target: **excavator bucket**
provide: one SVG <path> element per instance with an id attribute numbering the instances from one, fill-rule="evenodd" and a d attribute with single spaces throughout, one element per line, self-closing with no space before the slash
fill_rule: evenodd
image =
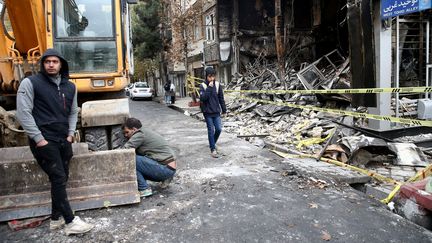
<path id="1" fill-rule="evenodd" d="M 74 156 L 71 161 L 67 191 L 69 200 L 74 211 L 128 204 L 139 203 L 140 199 L 137 187 L 135 160 L 135 153 L 134 149 L 89 152 L 87 144 L 83 143 L 73 143 Z M 38 165 L 30 151 L 29 146 L 24 147 L 0 148 L 0 155 L 0 208 L 0 222 L 9 220 L 49 215 L 51 211 L 50 184 L 47 176 Z"/>

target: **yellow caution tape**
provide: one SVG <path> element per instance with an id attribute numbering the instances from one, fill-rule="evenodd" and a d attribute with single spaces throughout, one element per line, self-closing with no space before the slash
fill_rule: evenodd
<path id="1" fill-rule="evenodd" d="M 300 140 L 297 146 L 298 150 L 299 149 L 304 146 L 309 146 L 315 144 L 319 144 L 325 141 L 331 137 L 332 136 L 335 129 L 333 129 L 333 132 L 329 133 L 326 137 L 323 138 L 319 137 L 314 137 L 306 139 L 298 139 L 300 138 L 300 134 L 298 134 L 297 139 Z"/>
<path id="2" fill-rule="evenodd" d="M 417 181 L 417 180 L 426 178 L 427 176 L 432 175 L 432 164 L 431 164 L 427 166 L 427 167 L 420 171 L 414 176 L 407 180 L 404 184 Z M 388 204 L 394 197 L 399 191 L 402 185 L 397 185 L 386 198 L 381 200 L 382 203 Z"/>
<path id="3" fill-rule="evenodd" d="M 379 120 L 398 123 L 413 125 L 418 126 L 425 126 L 432 127 L 432 121 L 429 121 L 414 119 L 401 118 L 390 116 L 375 115 L 371 114 L 357 112 L 342 110 L 325 108 L 317 107 L 309 105 L 300 105 L 284 102 L 277 102 L 259 99 L 251 98 L 244 96 L 240 96 L 241 99 L 249 100 L 251 101 L 264 103 L 271 104 L 279 106 L 283 106 L 302 109 L 311 110 L 341 115 L 345 116 L 349 116 L 361 118 L 365 118 Z"/>
<path id="4" fill-rule="evenodd" d="M 223 92 L 229 92 L 250 93 L 254 93 L 277 94 L 351 94 L 374 93 L 427 93 L 432 92 L 432 87 L 426 86 L 420 87 L 412 87 L 390 88 L 373 88 L 351 89 L 342 89 L 320 90 L 226 90 Z"/>
<path id="5" fill-rule="evenodd" d="M 380 200 L 380 202 L 387 204 L 390 202 L 399 191 L 402 185 L 407 183 L 416 181 L 420 179 L 423 179 L 432 174 L 432 164 L 428 166 L 424 169 L 419 172 L 414 176 L 405 182 L 403 183 L 397 181 L 391 178 L 386 177 L 375 172 L 370 171 L 346 164 L 339 161 L 325 158 L 320 158 L 320 160 L 332 164 L 350 169 L 372 177 L 380 181 L 388 183 L 395 184 L 395 187 L 389 194 L 385 199 Z M 313 155 L 303 154 L 298 155 L 296 154 L 291 154 L 285 153 L 275 150 L 270 150 L 274 153 L 284 158 L 317 158 Z"/>
<path id="6" fill-rule="evenodd" d="M 249 93 L 280 94 L 362 94 L 367 93 L 365 94 L 372 93 L 428 93 L 432 92 L 432 86 L 422 86 L 420 87 L 411 87 L 389 88 L 371 88 L 349 89 L 341 89 L 319 90 L 224 90 L 224 92 L 230 93 L 232 92 L 245 93 Z M 197 83 L 201 83 L 204 79 L 192 76 L 188 76 L 187 79 L 193 81 Z"/>
<path id="7" fill-rule="evenodd" d="M 402 185 L 396 185 L 395 187 L 385 199 L 380 200 L 382 203 L 387 204 L 390 202 L 399 191 Z"/>
<path id="8" fill-rule="evenodd" d="M 432 175 L 432 164 L 431 164 L 427 166 L 427 167 L 420 171 L 414 176 L 407 181 L 408 182 L 412 182 L 417 181 L 421 179 L 423 179 L 431 175 Z"/>
<path id="9" fill-rule="evenodd" d="M 256 102 L 259 102 L 276 105 L 302 109 L 318 111 L 329 113 L 355 117 L 372 119 L 392 122 L 420 126 L 425 126 L 432 127 L 432 121 L 427 121 L 415 119 L 397 118 L 399 117 L 375 115 L 357 112 L 323 108 L 307 105 L 299 105 L 283 102 L 277 102 L 240 96 L 240 98 Z M 386 88 L 364 89 L 351 89 L 329 90 L 225 90 L 225 92 L 252 93 L 267 93 L 280 94 L 289 93 L 312 94 L 326 94 L 343 93 L 347 94 L 366 93 L 421 93 L 432 92 L 432 87 L 405 87 L 403 88 Z M 325 158 L 321 158 L 319 160 L 354 170 L 372 177 L 380 181 L 395 184 L 395 187 L 385 199 L 379 200 L 383 203 L 388 204 L 399 191 L 403 184 L 423 179 L 432 174 L 432 164 L 427 167 L 408 180 L 404 183 L 399 182 L 379 174 L 334 160 Z M 302 155 L 290 155 L 279 151 L 271 150 L 273 152 L 284 158 L 315 158 L 315 155 L 300 154 Z"/>
<path id="10" fill-rule="evenodd" d="M 375 172 L 364 169 L 354 166 L 346 164 L 336 160 L 325 158 L 320 158 L 321 161 L 336 165 L 342 167 L 350 169 L 354 171 L 356 171 L 374 178 L 380 181 L 397 185 L 402 185 L 402 183 L 395 180 L 391 178 L 386 177 Z M 272 150 L 271 151 L 284 158 L 292 158 L 292 155 L 278 151 Z M 316 155 L 302 154 L 300 155 L 295 155 L 293 156 L 304 158 L 312 158 L 316 159 Z"/>

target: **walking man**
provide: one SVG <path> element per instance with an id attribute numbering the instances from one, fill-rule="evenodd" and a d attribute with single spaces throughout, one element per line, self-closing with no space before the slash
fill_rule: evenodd
<path id="1" fill-rule="evenodd" d="M 135 118 L 128 118 L 122 128 L 124 135 L 128 140 L 122 148 L 134 148 L 136 151 L 136 169 L 138 185 L 138 189 L 142 198 L 150 196 L 154 193 L 149 185 L 148 185 L 146 180 L 161 182 L 166 185 L 171 181 L 176 171 L 176 162 L 174 153 L 162 136 L 148 129 L 144 128 L 139 120 Z"/>
<path id="2" fill-rule="evenodd" d="M 171 87 L 171 80 L 169 80 L 165 83 L 164 87 L 165 93 L 165 104 L 167 104 L 167 105 L 171 103 L 171 91 L 170 93 Z"/>
<path id="3" fill-rule="evenodd" d="M 205 70 L 205 80 L 200 86 L 200 95 L 201 109 L 204 115 L 207 127 L 209 144 L 211 156 L 215 158 L 219 157 L 216 147 L 216 144 L 222 130 L 221 123 L 221 111 L 224 115 L 226 112 L 226 107 L 224 99 L 223 90 L 219 82 L 215 81 L 216 75 L 216 71 L 211 67 L 207 67 Z"/>
<path id="4" fill-rule="evenodd" d="M 173 82 L 171 82 L 170 89 L 171 102 L 169 103 L 173 104 L 175 103 L 176 95 L 175 86 Z"/>
<path id="5" fill-rule="evenodd" d="M 54 49 L 48 49 L 41 58 L 41 69 L 39 73 L 24 79 L 20 85 L 17 94 L 17 117 L 29 138 L 30 148 L 35 158 L 40 166 L 48 176 L 51 184 L 51 189 L 52 211 L 50 225 L 50 230 L 61 229 L 64 225 L 66 235 L 84 233 L 90 231 L 94 226 L 81 220 L 78 216 L 74 216 L 67 195 L 66 189 L 69 173 L 69 163 L 73 155 L 72 147 L 73 137 L 76 127 L 78 110 L 77 103 L 77 93 L 75 85 L 69 81 L 69 70 L 67 61 Z"/>

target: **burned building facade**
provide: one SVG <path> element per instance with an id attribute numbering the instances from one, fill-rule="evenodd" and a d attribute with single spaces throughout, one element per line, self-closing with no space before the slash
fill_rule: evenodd
<path id="1" fill-rule="evenodd" d="M 238 75 L 244 72 L 246 65 L 261 57 L 270 62 L 278 62 L 282 65 L 288 60 L 296 62 L 289 65 L 293 68 L 299 68 L 302 63 L 307 62 L 309 63 L 337 48 L 344 56 L 349 56 L 347 23 L 344 21 L 346 17 L 346 1 L 338 0 L 321 1 L 317 0 L 291 1 L 258 0 L 254 1 L 240 0 L 220 0 L 216 2 L 217 22 L 217 30 L 218 34 L 216 43 L 204 44 L 204 57 L 205 65 L 216 65 L 221 74 L 220 79 L 227 82 Z"/>
<path id="2" fill-rule="evenodd" d="M 194 23 L 189 26 L 193 37 L 187 44 L 187 59 L 183 72 L 193 76 L 202 77 L 205 66 L 214 66 L 218 72 L 218 79 L 226 85 L 241 78 L 258 63 L 275 67 L 272 72 L 278 76 L 273 80 L 288 80 L 292 78 L 287 74 L 293 71 L 300 72 L 309 65 L 313 65 L 315 70 L 323 70 L 316 62 L 322 59 L 337 72 L 337 67 L 345 63 L 350 68 L 344 79 L 351 88 L 430 86 L 430 71 L 432 67 L 430 60 L 430 7 L 425 9 L 387 18 L 383 17 L 383 6 L 398 1 L 394 0 L 328 0 L 324 1 L 314 0 L 295 1 L 291 0 L 195 0 L 190 5 L 201 3 L 202 11 Z M 413 114 L 400 111 L 402 103 L 400 94 L 368 94 L 352 96 L 352 105 L 370 107 L 370 113 L 382 115 L 396 115 Z M 315 83 L 322 83 L 323 74 L 320 81 L 309 85 L 304 83 L 304 88 L 347 88 L 329 85 L 321 87 Z M 429 93 L 405 96 L 410 99 L 429 98 Z M 305 79 L 321 76 L 317 73 L 304 73 Z M 418 4 L 419 1 L 405 0 L 401 6 Z M 389 128 L 389 122 L 380 122 L 379 129 Z M 333 52 L 337 54 L 335 60 L 330 56 Z"/>

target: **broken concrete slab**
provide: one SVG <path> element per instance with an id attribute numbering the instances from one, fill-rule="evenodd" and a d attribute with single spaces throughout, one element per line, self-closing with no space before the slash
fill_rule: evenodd
<path id="1" fill-rule="evenodd" d="M 118 150 L 94 152 L 81 154 L 74 156 L 71 161 L 69 166 L 70 170 L 67 190 L 72 209 L 76 211 L 85 209 L 106 207 L 118 205 L 136 203 L 141 202 L 137 188 L 137 184 L 135 162 L 135 152 L 132 148 L 128 150 Z M 9 220 L 47 215 L 51 214 L 51 201 L 50 184 L 47 176 L 42 170 L 33 158 L 21 159 L 12 158 L 9 162 L 4 160 L 0 161 L 0 212 L 0 222 Z"/>
<path id="2" fill-rule="evenodd" d="M 427 159 L 423 153 L 415 144 L 409 143 L 389 143 L 388 146 L 390 150 L 391 150 L 397 154 L 397 158 L 394 163 L 395 165 L 414 166 L 422 166 L 426 167 L 429 163 Z"/>
<path id="3" fill-rule="evenodd" d="M 304 176 L 312 176 L 315 178 L 323 180 L 330 183 L 334 183 L 361 184 L 367 183 L 371 181 L 371 177 L 362 174 L 357 172 L 353 171 L 331 164 L 322 162 L 318 162 L 314 159 L 310 158 L 287 158 L 282 162 L 292 165 L 298 172 Z"/>

